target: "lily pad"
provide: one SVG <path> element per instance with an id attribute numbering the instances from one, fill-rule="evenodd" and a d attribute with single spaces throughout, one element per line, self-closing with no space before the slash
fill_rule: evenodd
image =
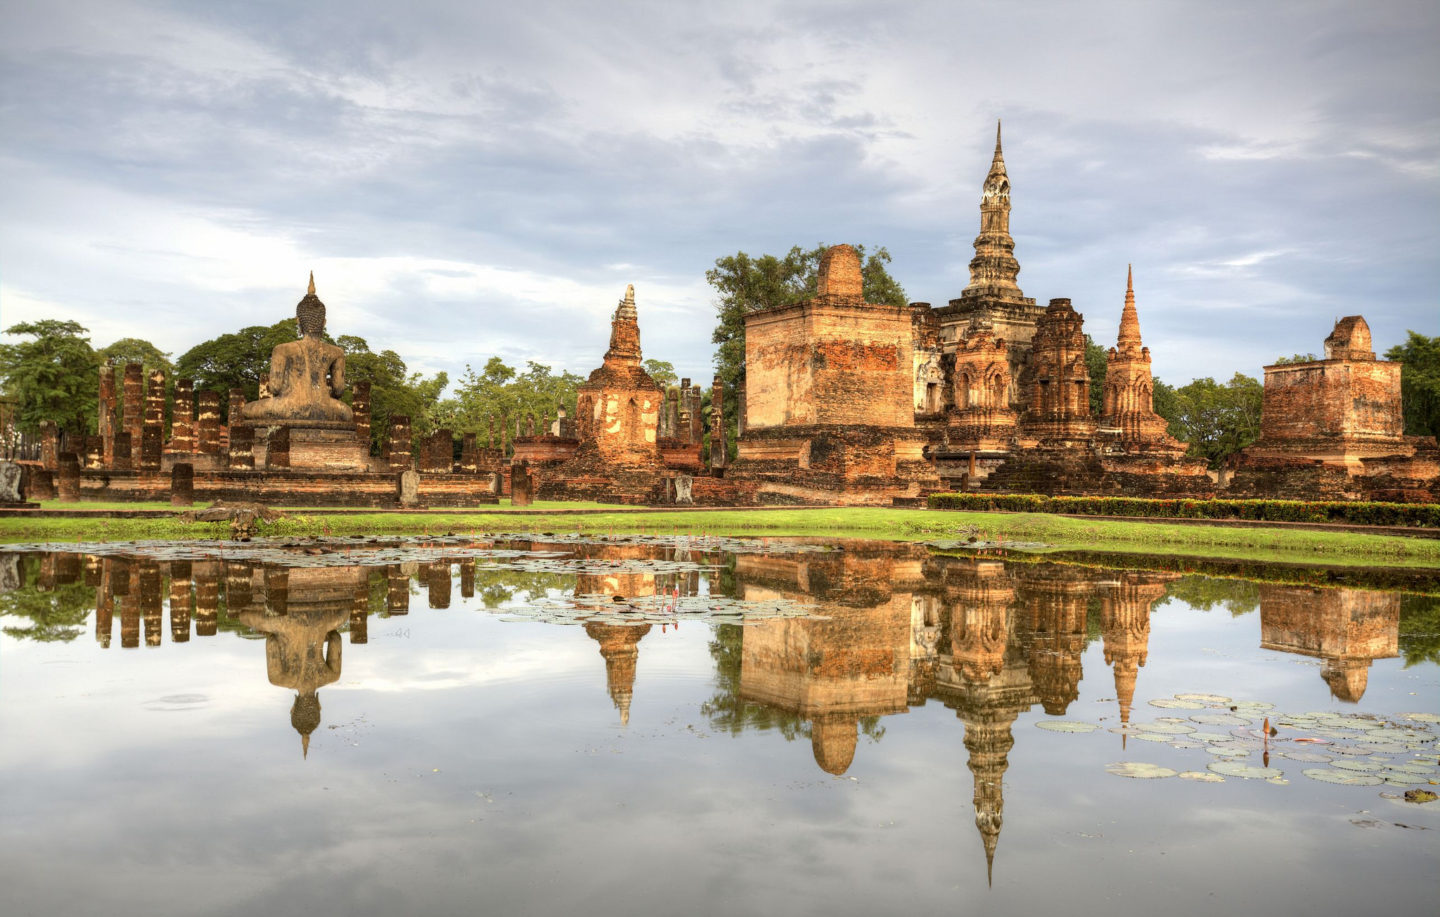
<path id="1" fill-rule="evenodd" d="M 1372 786 L 1384 784 L 1384 780 L 1376 775 L 1355 773 L 1346 771 L 1321 768 L 1313 768 L 1303 770 L 1304 775 L 1317 781 L 1335 784 L 1353 786 Z"/>
<path id="2" fill-rule="evenodd" d="M 1331 767 L 1351 772 L 1370 773 L 1381 771 L 1385 769 L 1383 765 L 1363 760 L 1342 759 L 1331 761 Z"/>
<path id="3" fill-rule="evenodd" d="M 1440 715 L 1420 712 L 1413 712 L 1399 715 L 1403 718 L 1414 721 L 1435 724 L 1440 724 Z"/>
<path id="4" fill-rule="evenodd" d="M 1157 765 L 1139 762 L 1114 762 L 1106 765 L 1106 772 L 1117 776 L 1146 779 L 1151 779 L 1172 777 L 1178 775 L 1175 770 Z"/>
<path id="5" fill-rule="evenodd" d="M 1231 698 L 1213 694 L 1199 693 L 1182 693 L 1174 695 L 1178 699 L 1188 701 L 1197 701 L 1206 704 L 1218 704 L 1231 703 Z"/>
<path id="6" fill-rule="evenodd" d="M 1276 768 L 1254 766 L 1235 761 L 1215 761 L 1207 765 L 1207 769 L 1219 774 L 1249 779 L 1270 779 L 1284 776 L 1282 771 Z"/>
<path id="7" fill-rule="evenodd" d="M 1304 763 L 1330 763 L 1332 760 L 1330 756 L 1311 752 L 1296 750 L 1284 750 L 1274 752 L 1275 755 Z"/>
<path id="8" fill-rule="evenodd" d="M 1250 725 L 1250 719 L 1230 714 L 1198 714 L 1191 717 L 1191 721 L 1207 725 Z"/>
<path id="9" fill-rule="evenodd" d="M 1160 698 L 1147 702 L 1152 706 L 1169 709 L 1204 709 L 1207 705 L 1195 701 L 1175 699 L 1171 698 Z"/>
<path id="10" fill-rule="evenodd" d="M 1036 722 L 1036 726 L 1049 731 L 1065 733 L 1087 733 L 1095 731 L 1099 727 L 1093 724 L 1073 721 L 1044 720 Z"/>
<path id="11" fill-rule="evenodd" d="M 1207 747 L 1206 752 L 1214 757 L 1231 758 L 1239 758 L 1248 757 L 1250 752 L 1243 748 L 1220 745 L 1212 745 Z"/>
<path id="12" fill-rule="evenodd" d="M 1162 742 L 1167 743 L 1171 741 L 1173 737 L 1171 735 L 1145 732 L 1133 733 L 1133 737 L 1138 740 L 1154 742 Z"/>
<path id="13" fill-rule="evenodd" d="M 1205 771 L 1186 771 L 1178 774 L 1179 778 L 1200 782 L 1215 783 L 1221 783 L 1225 782 L 1225 778 L 1221 775 Z"/>

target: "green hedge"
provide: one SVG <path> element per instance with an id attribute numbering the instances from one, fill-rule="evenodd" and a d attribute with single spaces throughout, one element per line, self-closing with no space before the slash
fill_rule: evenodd
<path id="1" fill-rule="evenodd" d="M 981 511 L 999 511 L 1163 518 L 1191 518 L 1297 522 L 1327 522 L 1359 525 L 1418 526 L 1440 527 L 1440 504 L 1408 504 L 1377 502 L 1211 499 L 1155 499 L 1116 497 L 1052 497 L 1030 494 L 937 493 L 929 496 L 928 505 L 934 509 Z"/>

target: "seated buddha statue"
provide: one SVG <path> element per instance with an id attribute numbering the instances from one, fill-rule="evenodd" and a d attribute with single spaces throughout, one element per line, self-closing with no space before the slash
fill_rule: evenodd
<path id="1" fill-rule="evenodd" d="M 316 294 L 312 271 L 307 292 L 297 306 L 297 319 L 301 339 L 275 346 L 272 354 L 268 384 L 270 395 L 245 404 L 241 412 L 243 422 L 259 426 L 272 425 L 330 427 L 354 423 L 352 409 L 338 398 L 345 388 L 345 357 L 343 349 L 320 338 L 325 328 L 325 307 Z"/>

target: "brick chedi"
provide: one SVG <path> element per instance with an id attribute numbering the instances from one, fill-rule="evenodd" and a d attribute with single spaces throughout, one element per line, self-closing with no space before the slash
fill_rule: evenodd
<path id="1" fill-rule="evenodd" d="M 1371 661 L 1378 658 L 1392 658 L 1399 655 L 1400 594 L 1352 589 L 1324 589 L 1262 584 L 1259 589 L 1261 648 L 1321 658 L 1321 675 L 1335 698 L 1348 703 L 1358 703 L 1365 693 Z"/>
<path id="2" fill-rule="evenodd" d="M 1260 436 L 1255 443 L 1233 459 L 1235 472 L 1231 488 L 1238 495 L 1314 498 L 1360 498 L 1432 501 L 1440 499 L 1440 452 L 1433 437 L 1405 437 L 1401 398 L 1401 363 L 1375 359 L 1369 327 L 1362 315 L 1341 318 L 1324 343 L 1325 358 L 1308 362 L 1266 366 Z"/>
<path id="3" fill-rule="evenodd" d="M 1052 299 L 1036 327 L 1029 364 L 1022 380 L 1025 388 L 1027 409 L 1022 417 L 1022 439 L 1052 447 L 1073 445 L 1088 441 L 1095 434 L 1096 422 L 1090 410 L 1089 391 L 1090 380 L 1085 357 L 1085 341 L 1082 316 L 1074 310 L 1069 299 Z"/>
<path id="4" fill-rule="evenodd" d="M 664 393 L 643 368 L 634 287 L 630 284 L 612 316 L 611 342 L 601 365 L 577 389 L 576 447 L 573 456 L 558 465 L 537 471 L 539 499 L 580 499 L 634 504 L 658 501 L 664 490 L 665 469 L 658 442 L 658 427 Z"/>
<path id="5" fill-rule="evenodd" d="M 996 143 L 991 165 L 982 187 L 980 232 L 974 241 L 975 254 L 969 265 L 970 281 L 959 297 L 936 311 L 941 327 L 941 337 L 947 342 L 957 341 L 975 317 L 982 316 L 990 322 L 996 336 L 1006 342 L 1012 385 L 1008 393 L 1012 408 L 1021 408 L 1024 393 L 1016 384 L 1031 350 L 1031 339 L 1043 310 L 1033 298 L 1026 298 L 1016 282 L 1020 268 L 1014 253 L 1015 243 L 1010 233 L 1011 187 L 1002 151 L 1000 129 L 997 122 Z"/>
<path id="6" fill-rule="evenodd" d="M 1103 409 L 1100 428 L 1114 431 L 1119 441 L 1151 450 L 1184 453 L 1185 445 L 1166 434 L 1167 421 L 1153 411 L 1153 381 L 1149 348 L 1143 346 L 1135 300 L 1132 269 L 1127 272 L 1127 286 L 1117 342 L 1108 352 L 1106 373 L 1103 389 Z"/>
<path id="7" fill-rule="evenodd" d="M 977 314 L 964 338 L 958 342 L 954 355 L 953 382 L 953 406 L 947 418 L 943 452 L 936 455 L 937 463 L 944 467 L 945 459 L 958 455 L 966 458 L 966 480 L 974 479 L 977 470 L 968 466 L 977 462 L 993 465 L 1010 455 L 1017 430 L 1017 415 L 1010 405 L 1008 394 L 1011 384 L 1007 341 L 996 335 L 988 318 Z"/>
<path id="8" fill-rule="evenodd" d="M 918 498 L 939 485 L 938 479 L 922 455 L 926 437 L 914 425 L 912 323 L 909 307 L 864 302 L 859 253 L 848 244 L 830 247 L 822 257 L 815 298 L 750 313 L 745 316 L 746 374 L 745 416 L 737 460 L 727 472 L 727 478 L 756 480 L 761 502 L 876 504 Z"/>

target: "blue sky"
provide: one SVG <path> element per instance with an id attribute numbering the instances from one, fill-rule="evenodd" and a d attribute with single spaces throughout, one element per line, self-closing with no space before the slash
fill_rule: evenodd
<path id="1" fill-rule="evenodd" d="M 61 1 L 0 6 L 0 323 L 68 317 L 88 326 L 97 347 L 124 336 L 146 337 L 175 355 L 217 334 L 291 315 L 312 268 L 335 334 L 356 334 L 399 353 L 414 370 L 459 372 L 494 355 L 588 373 L 606 348 L 608 316 L 627 283 L 635 283 L 645 352 L 700 380 L 712 374 L 713 294 L 703 277 L 717 256 L 843 242 L 888 246 L 894 274 L 912 299 L 941 304 L 964 288 L 996 118 L 1003 118 L 1021 288 L 1039 301 L 1070 296 L 1097 342 L 1114 342 L 1128 262 L 1134 262 L 1141 326 L 1159 376 L 1173 382 L 1259 370 L 1277 355 L 1317 350 L 1338 315 L 1365 314 L 1381 351 L 1412 330 L 1440 333 L 1440 8 L 1432 2 L 1321 3 L 501 3 L 483 2 L 153 3 Z"/>

